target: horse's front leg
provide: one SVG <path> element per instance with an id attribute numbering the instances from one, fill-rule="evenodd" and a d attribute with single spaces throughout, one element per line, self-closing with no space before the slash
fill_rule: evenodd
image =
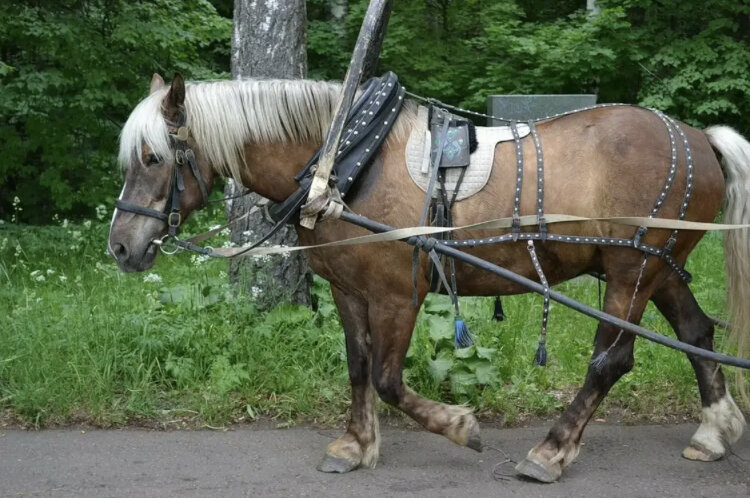
<path id="1" fill-rule="evenodd" d="M 470 410 L 465 407 L 443 404 L 421 397 L 403 383 L 402 374 L 404 361 L 409 345 L 418 312 L 418 308 L 413 305 L 411 297 L 392 295 L 370 299 L 368 309 L 370 333 L 373 339 L 373 383 L 381 399 L 387 403 L 400 409 L 431 432 L 441 434 L 457 444 L 481 451 L 481 442 L 478 422 Z"/>
<path id="2" fill-rule="evenodd" d="M 368 331 L 368 310 L 366 301 L 353 295 L 348 295 L 332 285 L 332 293 L 340 315 L 345 334 L 349 373 L 352 390 L 351 414 L 346 433 L 328 445 L 325 456 L 317 467 L 319 471 L 342 473 L 350 471 L 360 466 L 374 467 L 378 459 L 380 438 L 374 391 L 371 385 L 370 367 L 371 363 L 371 346 Z"/>

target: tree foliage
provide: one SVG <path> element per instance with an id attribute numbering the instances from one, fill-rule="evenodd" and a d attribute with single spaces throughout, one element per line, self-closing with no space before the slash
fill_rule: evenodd
<path id="1" fill-rule="evenodd" d="M 750 4 L 733 0 L 598 0 L 599 14 L 588 14 L 583 0 L 397 0 L 382 53 L 380 71 L 394 70 L 411 91 L 483 112 L 489 94 L 536 93 L 597 93 L 601 102 L 630 102 L 653 106 L 698 127 L 726 122 L 748 135 L 750 127 Z M 18 194 L 27 210 L 33 206 L 78 215 L 103 202 L 110 204 L 120 180 L 113 162 L 119 126 L 145 91 L 150 73 L 180 71 L 195 79 L 226 75 L 229 69 L 228 49 L 231 30 L 232 0 L 61 0 L 40 0 L 1 7 L 0 26 L 0 142 L 4 150 L 0 160 L 0 213 L 10 211 L 12 198 Z M 308 64 L 310 77 L 342 80 L 367 6 L 368 0 L 308 0 Z M 44 220 L 50 215 L 37 213 L 26 218 Z"/>
<path id="2" fill-rule="evenodd" d="M 146 94 L 151 73 L 158 72 L 169 75 L 178 70 L 193 78 L 214 78 L 225 74 L 228 67 L 228 51 L 231 23 L 218 15 L 207 0 L 38 0 L 31 2 L 3 4 L 0 20 L 0 140 L 4 152 L 0 158 L 0 204 L 6 212 L 11 199 L 18 196 L 25 210 L 21 218 L 34 222 L 46 221 L 56 212 L 75 215 L 88 212 L 99 203 L 110 203 L 121 182 L 115 159 L 119 130 L 136 102 Z"/>

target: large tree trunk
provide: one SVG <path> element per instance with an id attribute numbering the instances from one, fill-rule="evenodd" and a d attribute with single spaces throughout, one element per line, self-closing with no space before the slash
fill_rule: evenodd
<path id="1" fill-rule="evenodd" d="M 235 0 L 231 62 L 233 78 L 305 78 L 307 69 L 306 50 L 306 9 L 305 0 Z M 250 294 L 257 302 L 260 309 L 270 309 L 283 302 L 311 305 L 310 289 L 312 278 L 305 256 L 300 253 L 293 253 L 288 256 L 276 255 L 265 257 L 231 259 L 229 267 L 230 281 Z M 262 236 L 273 226 L 258 212 L 253 216 L 231 226 L 231 240 L 235 243 L 246 243 Z M 232 219 L 249 211 L 258 200 L 258 196 L 254 194 L 243 198 L 232 200 L 227 204 L 228 218 Z M 295 230 L 288 226 L 278 232 L 267 244 L 297 245 L 298 240 Z M 239 193 L 244 189 L 229 181 L 225 192 L 227 196 Z"/>

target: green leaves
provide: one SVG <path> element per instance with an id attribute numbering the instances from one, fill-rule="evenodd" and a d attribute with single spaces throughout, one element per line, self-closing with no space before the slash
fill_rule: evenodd
<path id="1" fill-rule="evenodd" d="M 498 385 L 499 376 L 495 358 L 497 353 L 496 349 L 475 345 L 461 349 L 454 349 L 454 308 L 448 296 L 430 295 L 424 300 L 424 312 L 418 323 L 426 329 L 430 347 L 416 349 L 413 342 L 407 357 L 407 367 L 416 367 L 423 363 L 418 360 L 425 359 L 427 372 L 435 385 L 439 385 L 447 381 L 453 395 L 462 399 L 471 394 L 475 394 L 478 387 Z"/>
<path id="2" fill-rule="evenodd" d="M 157 70 L 169 78 L 176 69 L 193 78 L 216 78 L 227 73 L 231 22 L 218 16 L 210 3 L 204 0 L 165 0 L 149 1 L 101 0 L 63 1 L 42 0 L 34 3 L 16 2 L 3 7 L 0 16 L 0 114 L 3 119 L 0 129 L 0 144 L 11 147 L 0 159 L 0 184 L 3 188 L 2 207 L 18 195 L 28 207 L 45 207 L 53 211 L 27 213 L 27 220 L 37 223 L 47 220 L 56 212 L 69 216 L 92 216 L 96 204 L 110 204 L 121 183 L 115 163 L 119 130 L 133 107 L 146 94 L 150 77 Z M 0 215 L 10 210 L 0 207 Z"/>

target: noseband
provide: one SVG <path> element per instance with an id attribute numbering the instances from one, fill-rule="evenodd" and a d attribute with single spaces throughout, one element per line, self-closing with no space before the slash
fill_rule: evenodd
<path id="1" fill-rule="evenodd" d="M 170 133 L 170 142 L 174 150 L 175 162 L 173 168 L 170 182 L 169 197 L 163 211 L 156 210 L 125 201 L 117 198 L 115 205 L 117 209 L 128 212 L 142 215 L 157 219 L 167 223 L 169 233 L 162 237 L 159 243 L 164 253 L 171 254 L 178 252 L 179 247 L 170 248 L 165 251 L 165 245 L 176 238 L 180 231 L 180 226 L 182 222 L 179 200 L 180 195 L 185 189 L 182 167 L 188 165 L 200 189 L 203 203 L 201 207 L 205 206 L 209 203 L 207 186 L 198 168 L 196 159 L 193 150 L 188 146 L 189 131 L 186 125 L 185 113 L 181 111 L 176 126 L 176 133 Z"/>

